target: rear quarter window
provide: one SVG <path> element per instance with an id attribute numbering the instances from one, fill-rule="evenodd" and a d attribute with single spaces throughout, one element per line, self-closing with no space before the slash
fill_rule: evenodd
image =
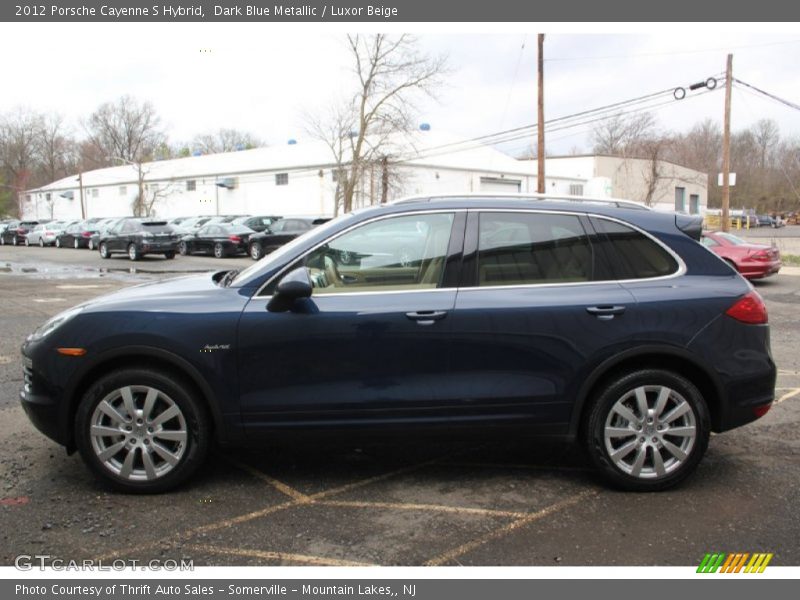
<path id="1" fill-rule="evenodd" d="M 619 222 L 601 218 L 591 218 L 592 223 L 598 234 L 598 240 L 603 246 L 617 278 L 621 280 L 653 278 L 667 276 L 675 273 L 679 270 L 679 265 L 675 258 L 660 245 L 652 239 L 632 227 Z"/>

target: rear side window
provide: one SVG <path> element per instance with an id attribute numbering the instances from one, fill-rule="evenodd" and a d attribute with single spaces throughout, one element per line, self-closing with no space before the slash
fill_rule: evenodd
<path id="1" fill-rule="evenodd" d="M 670 275 L 676 272 L 679 266 L 675 258 L 656 242 L 642 233 L 631 227 L 615 221 L 599 218 L 592 218 L 592 223 L 599 234 L 599 241 L 604 247 L 618 279 L 622 280 L 650 278 Z"/>
<path id="2" fill-rule="evenodd" d="M 487 286 L 565 283 L 589 281 L 593 279 L 593 252 L 587 236 L 578 217 L 573 215 L 526 213 L 495 213 L 487 212 L 480 214 L 478 250 L 478 286 Z"/>

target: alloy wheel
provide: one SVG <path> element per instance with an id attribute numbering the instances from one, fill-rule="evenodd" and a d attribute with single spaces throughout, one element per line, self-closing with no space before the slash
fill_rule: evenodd
<path id="1" fill-rule="evenodd" d="M 76 238 L 75 237 L 73 244 L 73 245 L 75 249 L 79 249 L 79 240 Z"/>
<path id="2" fill-rule="evenodd" d="M 260 244 L 255 243 L 250 246 L 250 255 L 252 259 L 257 261 L 261 258 L 262 250 Z"/>
<path id="3" fill-rule="evenodd" d="M 114 390 L 99 402 L 91 417 L 90 436 L 92 449 L 100 463 L 113 474 L 128 481 L 151 481 L 164 476 L 179 465 L 187 449 L 188 432 L 186 419 L 180 408 L 168 395 L 154 387 L 131 385 Z"/>
<path id="4" fill-rule="evenodd" d="M 675 471 L 689 458 L 695 445 L 697 434 L 697 421 L 695 413 L 688 401 L 674 389 L 661 385 L 644 385 L 628 391 L 614 403 L 606 418 L 603 433 L 606 451 L 610 459 L 619 470 L 634 477 L 645 479 L 659 479 Z"/>

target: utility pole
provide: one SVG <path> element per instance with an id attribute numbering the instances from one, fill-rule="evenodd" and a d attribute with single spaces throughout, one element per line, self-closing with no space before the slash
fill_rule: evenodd
<path id="1" fill-rule="evenodd" d="M 81 209 L 81 214 L 82 220 L 86 220 L 86 211 L 84 197 L 84 190 L 82 176 L 82 172 L 80 172 L 78 176 L 79 189 L 79 193 Z"/>
<path id="2" fill-rule="evenodd" d="M 732 65 L 733 55 L 728 53 L 727 59 L 724 121 L 722 179 L 723 186 L 722 193 L 722 230 L 726 232 L 729 231 L 730 179 L 730 126 L 732 83 Z"/>
<path id="3" fill-rule="evenodd" d="M 538 88 L 537 147 L 537 156 L 538 160 L 537 171 L 537 193 L 545 193 L 545 152 L 544 129 L 544 75 L 543 54 L 544 40 L 545 34 L 538 34 Z"/>

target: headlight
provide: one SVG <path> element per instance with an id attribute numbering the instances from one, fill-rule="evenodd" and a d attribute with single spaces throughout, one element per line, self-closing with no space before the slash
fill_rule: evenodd
<path id="1" fill-rule="evenodd" d="M 78 306 L 58 314 L 47 321 L 26 338 L 30 341 L 40 340 L 45 337 L 69 320 L 78 314 L 83 310 L 83 306 Z"/>

